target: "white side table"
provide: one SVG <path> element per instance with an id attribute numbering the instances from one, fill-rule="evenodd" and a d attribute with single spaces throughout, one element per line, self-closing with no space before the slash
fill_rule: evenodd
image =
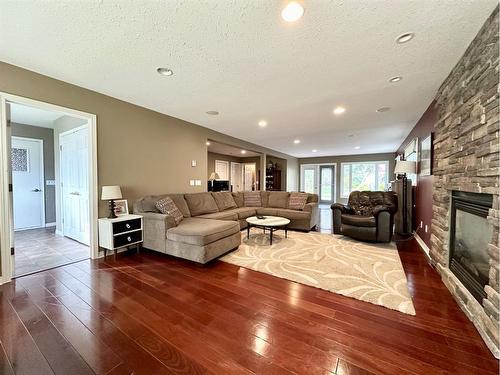
<path id="1" fill-rule="evenodd" d="M 116 255 L 118 249 L 135 245 L 138 252 L 143 241 L 143 217 L 140 215 L 130 214 L 128 215 L 123 215 L 113 219 L 105 218 L 98 219 L 99 235 L 99 246 L 104 249 L 104 255 L 106 258 L 107 250 L 113 250 L 115 255 Z"/>

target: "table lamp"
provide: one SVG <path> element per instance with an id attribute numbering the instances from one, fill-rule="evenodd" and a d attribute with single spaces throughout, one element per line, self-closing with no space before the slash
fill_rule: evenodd
<path id="1" fill-rule="evenodd" d="M 122 197 L 120 186 L 103 186 L 102 189 L 101 200 L 108 200 L 109 213 L 108 218 L 110 219 L 115 218 L 117 217 L 115 213 L 115 204 L 114 200 L 117 199 L 121 199 Z"/>

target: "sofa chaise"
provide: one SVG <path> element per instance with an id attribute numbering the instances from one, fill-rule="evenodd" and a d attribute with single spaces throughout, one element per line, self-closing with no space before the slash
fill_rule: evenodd
<path id="1" fill-rule="evenodd" d="M 307 194 L 307 200 L 301 209 L 292 209 L 289 201 L 290 193 L 286 192 L 243 192 L 233 193 L 229 192 L 151 195 L 140 198 L 134 204 L 134 213 L 138 214 L 143 216 L 144 243 L 145 248 L 204 264 L 239 246 L 241 242 L 240 230 L 247 227 L 246 218 L 257 215 L 281 216 L 290 219 L 289 229 L 308 231 L 319 226 L 318 196 L 313 194 Z M 160 213 L 156 205 L 158 201 L 168 196 L 182 213 L 183 218 L 178 224 L 173 216 Z"/>

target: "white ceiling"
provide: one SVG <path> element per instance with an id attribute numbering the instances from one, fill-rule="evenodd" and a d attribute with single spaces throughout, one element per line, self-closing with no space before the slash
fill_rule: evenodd
<path id="1" fill-rule="evenodd" d="M 48 111 L 15 103 L 10 103 L 10 116 L 11 122 L 41 127 L 53 128 L 53 122 L 64 115 L 63 113 L 52 111 Z"/>
<path id="2" fill-rule="evenodd" d="M 260 156 L 260 153 L 255 152 L 245 149 L 245 154 L 240 153 L 243 149 L 232 146 L 212 141 L 210 141 L 210 145 L 207 146 L 207 150 L 210 152 L 216 153 L 224 155 L 230 155 L 243 158 Z"/>
<path id="3" fill-rule="evenodd" d="M 299 157 L 395 151 L 434 97 L 437 90 L 497 4 L 497 0 L 469 0 L 451 1 L 429 0 L 383 1 L 368 0 L 320 1 L 304 0 L 305 15 L 298 23 L 287 24 L 279 17 L 284 1 L 239 0 L 235 1 L 195 0 L 150 1 L 120 0 L 71 2 L 59 1 L 54 2 L 3 0 L 0 13 L 0 59 L 7 62 L 100 92 L 246 140 Z M 416 33 L 415 39 L 404 45 L 395 44 L 395 37 L 409 31 Z M 154 69 L 160 66 L 171 68 L 175 74 L 170 77 L 159 76 Z M 348 112 L 338 117 L 332 115 L 335 105 L 344 105 Z M 387 83 L 389 78 L 401 74 L 404 79 L 396 84 Z M 381 106 L 391 106 L 391 112 L 380 114 L 374 111 Z M 269 124 L 266 128 L 258 128 L 257 121 L 265 118 Z M 207 110 L 219 110 L 220 116 L 207 116 Z M 301 144 L 293 144 L 294 138 L 300 138 Z"/>

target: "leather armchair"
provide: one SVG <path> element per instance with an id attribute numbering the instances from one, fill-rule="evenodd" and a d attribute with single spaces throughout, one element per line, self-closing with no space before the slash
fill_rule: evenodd
<path id="1" fill-rule="evenodd" d="M 394 192 L 368 191 L 353 191 L 350 195 L 347 205 L 336 203 L 331 205 L 333 222 L 333 234 L 342 234 L 362 241 L 377 242 L 390 242 L 393 234 L 394 215 L 397 210 L 397 196 Z"/>

